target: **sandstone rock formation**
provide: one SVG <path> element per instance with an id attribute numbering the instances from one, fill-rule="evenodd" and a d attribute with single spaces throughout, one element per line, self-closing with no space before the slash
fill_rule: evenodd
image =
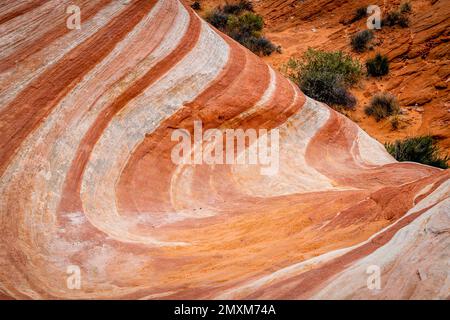
<path id="1" fill-rule="evenodd" d="M 128 2 L 101 0 L 57 0 L 25 2 L 12 0 L 2 2 L 0 17 L 0 134 L 0 297 L 20 299 L 134 298 L 144 299 L 289 298 L 297 299 L 344 298 L 449 298 L 450 212 L 450 172 L 422 165 L 395 162 L 378 143 L 347 118 L 304 96 L 299 89 L 246 49 L 210 27 L 185 5 L 177 0 L 139 0 Z M 171 161 L 172 133 L 177 127 L 192 131 L 194 120 L 202 120 L 206 128 L 277 128 L 280 133 L 280 171 L 274 176 L 262 176 L 258 165 L 176 165 Z M 81 30 L 67 30 L 65 8 L 70 4 L 81 6 L 82 22 Z M 366 286 L 369 266 L 380 267 L 381 289 L 371 290 Z M 70 266 L 80 267 L 81 288 L 68 287 Z"/>

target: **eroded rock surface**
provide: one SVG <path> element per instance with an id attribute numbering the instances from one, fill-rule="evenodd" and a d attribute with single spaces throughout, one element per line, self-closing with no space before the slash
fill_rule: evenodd
<path id="1" fill-rule="evenodd" d="M 0 75 L 0 295 L 4 298 L 26 299 L 111 298 L 173 299 L 226 298 L 449 298 L 449 172 L 413 163 L 397 163 L 380 145 L 350 120 L 322 104 L 305 97 L 299 89 L 250 52 L 211 28 L 183 3 L 173 0 L 123 2 L 119 1 L 53 0 L 25 4 L 21 1 L 2 2 L 0 18 Z M 278 129 L 280 133 L 280 172 L 272 176 L 261 175 L 259 165 L 175 165 L 171 159 L 174 129 L 193 130 L 194 120 L 201 120 L 206 128 Z M 81 7 L 82 23 L 81 30 L 67 30 L 65 8 L 72 3 Z M 377 265 L 381 270 L 381 290 L 367 290 L 367 265 Z M 81 288 L 74 289 L 67 285 L 69 266 L 81 268 Z"/>

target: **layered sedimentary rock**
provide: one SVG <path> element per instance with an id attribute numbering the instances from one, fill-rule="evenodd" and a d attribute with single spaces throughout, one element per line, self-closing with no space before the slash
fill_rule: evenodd
<path id="1" fill-rule="evenodd" d="M 295 85 L 228 37 L 211 28 L 183 3 L 174 0 L 146 1 L 47 1 L 3 1 L 0 16 L 0 87 L 0 297 L 21 299 L 126 298 L 152 299 L 279 298 L 308 299 L 333 298 L 449 298 L 450 172 L 418 164 L 396 162 L 379 144 L 348 119 L 324 105 L 305 97 Z M 237 165 L 175 164 L 172 158 L 174 129 L 193 131 L 195 121 L 202 121 L 204 129 L 276 129 L 279 133 L 279 170 L 273 175 L 261 175 L 261 165 Z M 82 29 L 68 30 L 66 8 L 73 3 L 81 7 Z M 368 271 L 378 268 L 381 282 L 375 289 L 368 285 Z M 73 287 L 69 283 L 78 267 L 80 286 Z"/>
<path id="2" fill-rule="evenodd" d="M 368 59 L 373 58 L 376 52 L 388 56 L 390 72 L 381 78 L 366 77 L 351 91 L 357 98 L 356 110 L 346 111 L 349 117 L 380 142 L 392 142 L 412 136 L 431 135 L 436 139 L 442 155 L 450 154 L 450 114 L 449 110 L 450 46 L 448 40 L 450 36 L 450 8 L 448 0 L 408 0 L 413 9 L 407 15 L 410 24 L 406 28 L 394 27 L 384 27 L 374 32 L 374 38 L 370 45 L 371 50 L 361 53 L 353 53 L 349 38 L 357 32 L 366 29 L 367 17 L 353 22 L 354 13 L 359 8 L 377 4 L 380 8 L 382 20 L 390 12 L 398 11 L 403 0 L 380 1 L 342 0 L 309 0 L 305 1 L 289 0 L 253 1 L 256 12 L 265 18 L 267 37 L 283 48 L 282 53 L 263 58 L 276 67 L 282 67 L 292 56 L 299 57 L 310 47 L 328 51 L 341 50 L 350 54 L 364 64 Z M 364 113 L 365 108 L 376 93 L 386 91 L 397 96 L 402 113 L 398 118 L 400 124 L 393 128 L 389 119 L 378 121 Z M 202 6 L 211 8 L 219 4 L 219 0 L 202 0 Z"/>

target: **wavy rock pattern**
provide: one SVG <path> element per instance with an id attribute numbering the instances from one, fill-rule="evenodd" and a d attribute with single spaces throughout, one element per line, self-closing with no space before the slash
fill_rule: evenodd
<path id="1" fill-rule="evenodd" d="M 211 28 L 182 3 L 174 0 L 136 0 L 124 5 L 121 1 L 56 0 L 25 2 L 12 0 L 1 2 L 0 27 L 0 134 L 0 297 L 21 299 L 116 298 L 164 299 L 189 298 L 449 298 L 449 172 L 417 164 L 395 162 L 380 145 L 347 118 L 304 96 L 295 86 L 247 50 Z M 278 128 L 280 133 L 280 172 L 274 176 L 261 176 L 257 165 L 174 165 L 171 158 L 173 128 L 193 129 L 194 120 L 202 120 L 206 128 Z M 70 31 L 65 26 L 65 8 L 73 2 L 82 8 L 82 29 Z M 367 265 L 381 267 L 381 290 L 366 289 Z M 82 286 L 78 291 L 67 288 L 67 266 L 80 266 Z"/>

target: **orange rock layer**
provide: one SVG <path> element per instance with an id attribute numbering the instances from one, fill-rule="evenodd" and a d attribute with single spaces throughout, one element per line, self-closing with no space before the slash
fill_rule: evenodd
<path id="1" fill-rule="evenodd" d="M 366 29 L 367 18 L 351 23 L 351 19 L 358 8 L 376 5 L 380 7 L 382 19 L 391 11 L 397 11 L 404 0 L 379 1 L 343 0 L 326 0 L 306 1 L 282 0 L 253 1 L 256 12 L 264 17 L 266 36 L 282 48 L 282 54 L 274 54 L 264 59 L 277 68 L 281 68 L 292 56 L 299 57 L 310 47 L 328 51 L 340 50 L 348 53 L 363 64 L 377 53 L 385 54 L 390 62 L 390 73 L 380 78 L 366 77 L 351 91 L 357 98 L 356 110 L 346 111 L 347 115 L 373 137 L 383 143 L 420 135 L 431 135 L 436 139 L 443 155 L 450 154 L 450 85 L 450 45 L 448 40 L 450 36 L 450 8 L 448 0 L 409 0 L 413 10 L 407 15 L 410 24 L 407 28 L 393 27 L 384 27 L 374 32 L 374 40 L 369 44 L 370 49 L 363 53 L 355 53 L 351 48 L 350 39 L 356 32 Z M 389 118 L 378 122 L 372 117 L 366 115 L 364 111 L 374 94 L 384 91 L 394 94 L 398 99 L 401 109 L 398 128 L 394 129 Z M 203 0 L 203 4 L 217 5 L 221 1 L 211 0 Z"/>
<path id="2" fill-rule="evenodd" d="M 322 104 L 305 97 L 298 88 L 250 52 L 206 24 L 189 8 L 177 0 L 95 1 L 51 0 L 25 4 L 21 1 L 4 1 L 1 6 L 0 110 L 0 298 L 31 299 L 184 299 L 253 298 L 257 299 L 386 298 L 448 298 L 450 178 L 450 172 L 412 163 L 396 163 L 380 145 L 351 121 Z M 277 129 L 280 134 L 279 172 L 274 176 L 261 175 L 259 165 L 176 165 L 170 158 L 175 144 L 170 137 L 175 129 L 193 131 L 194 121 L 201 121 L 205 128 L 234 129 Z M 82 21 L 81 30 L 67 30 L 65 8 L 73 3 L 81 7 Z M 368 267 L 379 267 L 382 287 L 372 291 L 367 285 Z M 80 269 L 81 287 L 74 288 L 67 284 L 74 266 Z"/>

